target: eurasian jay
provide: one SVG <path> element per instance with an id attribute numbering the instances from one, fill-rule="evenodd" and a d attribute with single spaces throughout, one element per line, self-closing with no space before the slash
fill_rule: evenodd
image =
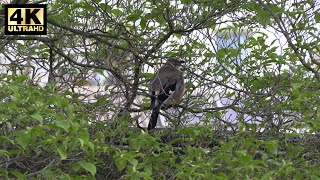
<path id="1" fill-rule="evenodd" d="M 159 115 L 160 110 L 162 107 L 167 108 L 173 105 L 178 103 L 180 99 L 183 95 L 185 90 L 185 84 L 182 72 L 180 71 L 180 67 L 183 62 L 180 58 L 176 57 L 168 58 L 168 61 L 160 68 L 158 72 L 154 74 L 154 76 L 151 81 L 149 86 L 149 90 L 151 97 L 151 108 L 152 112 L 150 120 L 148 126 L 148 130 L 151 130 L 155 128 Z"/>

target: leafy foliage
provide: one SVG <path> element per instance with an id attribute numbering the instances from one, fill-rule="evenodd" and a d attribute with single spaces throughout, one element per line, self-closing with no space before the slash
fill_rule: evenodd
<path id="1" fill-rule="evenodd" d="M 223 137 L 211 131 L 212 127 L 206 126 L 191 126 L 180 129 L 176 132 L 160 131 L 152 135 L 142 131 L 138 131 L 127 127 L 125 133 L 109 127 L 102 126 L 98 123 L 88 124 L 89 114 L 83 114 L 83 105 L 71 94 L 60 93 L 54 92 L 54 85 L 49 85 L 43 88 L 28 85 L 25 76 L 8 76 L 2 75 L 1 92 L 3 96 L 1 106 L 1 149 L 0 153 L 1 161 L 1 178 L 17 178 L 24 179 L 32 177 L 54 178 L 52 177 L 69 178 L 93 177 L 100 178 L 106 177 L 111 178 L 121 177 L 128 179 L 142 178 L 146 179 L 175 177 L 180 179 L 189 178 L 219 179 L 224 178 L 283 178 L 287 177 L 298 178 L 310 178 L 319 176 L 319 160 L 313 158 L 318 152 L 318 148 L 310 149 L 310 144 L 300 144 L 297 149 L 297 143 L 288 141 L 296 134 L 287 135 L 283 138 L 278 138 L 261 140 L 251 131 L 242 131 L 234 135 Z M 23 97 L 29 97 L 26 102 Z"/>
<path id="2" fill-rule="evenodd" d="M 48 36 L 22 36 L 8 37 L 0 34 L 0 59 L 1 63 L 0 92 L 0 179 L 7 179 L 121 179 L 316 179 L 320 178 L 319 141 L 319 82 L 319 38 L 320 4 L 316 1 L 244 1 L 240 0 L 230 1 L 215 0 L 203 1 L 184 0 L 178 1 L 91 0 L 63 1 L 48 1 Z M 147 87 L 154 70 L 160 66 L 164 59 L 172 56 L 178 56 L 186 60 L 188 66 L 184 68 L 187 92 L 178 106 L 162 112 L 172 128 L 147 133 L 136 128 L 136 119 L 145 121 L 150 102 Z"/>

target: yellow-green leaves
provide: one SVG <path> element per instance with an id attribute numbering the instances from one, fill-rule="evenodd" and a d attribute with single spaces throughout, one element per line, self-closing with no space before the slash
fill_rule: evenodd
<path id="1" fill-rule="evenodd" d="M 32 138 L 30 132 L 27 130 L 23 130 L 15 132 L 16 139 L 15 137 L 15 139 L 18 144 L 24 149 L 26 149 L 30 142 L 31 142 Z"/>
<path id="2" fill-rule="evenodd" d="M 61 159 L 64 160 L 67 158 L 67 153 L 65 148 L 67 148 L 62 145 L 59 146 L 58 146 L 57 150 L 59 154 Z"/>
<path id="3" fill-rule="evenodd" d="M 86 171 L 91 172 L 89 173 L 93 176 L 95 176 L 96 172 L 97 172 L 96 167 L 93 163 L 88 162 L 84 161 L 79 161 L 81 162 L 78 162 L 80 166 L 86 170 Z"/>

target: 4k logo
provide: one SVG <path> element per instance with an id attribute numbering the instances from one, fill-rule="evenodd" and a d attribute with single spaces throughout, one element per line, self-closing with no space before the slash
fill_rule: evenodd
<path id="1" fill-rule="evenodd" d="M 46 35 L 47 33 L 46 10 L 46 5 L 34 4 L 27 4 L 21 5 L 11 4 L 7 4 L 9 5 L 5 5 L 5 35 Z"/>

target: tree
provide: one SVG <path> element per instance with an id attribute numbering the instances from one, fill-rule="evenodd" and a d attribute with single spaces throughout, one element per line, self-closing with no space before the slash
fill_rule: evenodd
<path id="1" fill-rule="evenodd" d="M 14 172 L 5 174 L 4 177 L 23 177 L 24 172 L 28 177 L 43 176 L 48 177 L 54 173 L 69 177 L 83 174 L 81 168 L 97 178 L 107 177 L 104 173 L 99 174 L 99 170 L 106 171 L 104 162 L 113 159 L 116 163 L 110 163 L 110 170 L 116 167 L 120 170 L 108 176 L 114 178 L 123 175 L 128 178 L 139 177 L 149 178 L 178 177 L 210 178 L 214 175 L 224 177 L 305 177 L 318 176 L 316 166 L 318 159 L 310 160 L 320 153 L 308 143 L 302 144 L 296 149 L 291 136 L 297 137 L 302 132 L 306 134 L 317 133 L 319 129 L 318 121 L 319 81 L 319 25 L 320 21 L 319 2 L 313 1 L 282 0 L 249 2 L 240 0 L 230 1 L 211 0 L 207 1 L 182 0 L 178 1 L 115 1 L 84 0 L 82 1 L 45 1 L 48 5 L 48 36 L 10 36 L 0 35 L 0 56 L 3 69 L 10 71 L 11 75 L 28 74 L 29 80 L 22 78 L 19 85 L 10 76 L 2 78 L 3 100 L 2 133 L 0 137 L 12 145 L 1 147 L 7 163 L 17 157 L 8 149 L 14 149 L 15 145 L 28 149 L 39 142 L 30 135 L 30 139 L 18 138 L 10 132 L 31 133 L 26 127 L 33 127 L 39 134 L 43 132 L 68 133 L 67 140 L 62 142 L 66 148 L 56 147 L 53 152 L 39 153 L 43 156 L 52 153 L 57 155 L 49 158 L 50 163 L 42 162 L 46 168 L 30 167 L 27 171 L 9 166 L 0 166 L 4 173 L 15 168 Z M 133 130 L 129 128 L 140 115 L 148 112 L 150 102 L 147 87 L 153 71 L 159 68 L 164 58 L 178 56 L 186 60 L 188 65 L 184 70 L 185 74 L 187 92 L 178 107 L 161 112 L 175 130 L 172 136 L 180 138 L 168 139 L 171 145 L 163 147 L 163 142 L 157 138 L 166 136 L 166 131 L 153 136 Z M 59 122 L 64 115 L 69 122 L 84 126 L 83 136 L 77 145 L 69 147 L 68 143 L 75 139 L 78 129 L 73 130 L 63 121 Z M 21 101 L 26 97 L 34 98 L 41 94 L 41 102 L 46 108 L 34 112 L 25 107 L 23 103 L 37 105 L 37 101 L 21 102 L 13 101 L 17 95 Z M 23 114 L 27 116 L 26 124 L 11 126 L 7 123 Z M 46 97 L 58 97 L 63 99 L 53 107 L 49 103 L 45 101 Z M 175 141 L 184 148 L 178 152 L 170 150 Z M 14 103 L 18 108 L 15 114 L 5 107 L 12 107 Z M 80 116 L 78 112 L 84 112 L 78 122 L 68 116 Z M 106 145 L 102 141 L 94 141 L 95 137 L 106 138 Z M 25 150 L 24 158 L 31 156 L 33 152 Z M 96 87 L 93 92 L 83 91 L 92 86 Z M 49 124 L 47 129 L 39 128 L 42 123 Z M 75 157 L 76 161 L 65 161 L 69 156 Z M 286 153 L 279 158 L 279 152 L 286 148 Z M 60 117 L 52 116 L 53 112 L 61 112 Z M 45 81 L 40 89 L 36 85 L 41 81 Z M 156 151 L 160 154 L 158 158 L 151 155 Z M 88 98 L 94 98 L 93 102 L 87 104 Z M 209 152 L 203 150 L 204 146 L 210 148 Z M 72 170 L 67 169 L 68 164 L 73 166 Z M 212 167 L 205 167 L 206 162 Z M 173 162 L 170 157 L 181 164 Z M 72 108 L 65 104 L 73 104 Z M 49 138 L 42 134 L 42 138 Z"/>

